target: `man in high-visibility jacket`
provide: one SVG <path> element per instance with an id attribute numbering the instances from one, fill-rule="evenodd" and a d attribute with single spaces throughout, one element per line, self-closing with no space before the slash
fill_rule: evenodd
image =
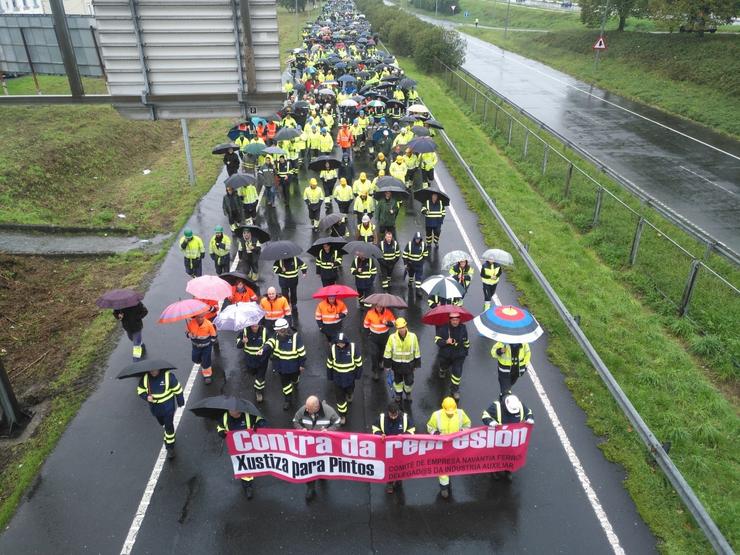
<path id="1" fill-rule="evenodd" d="M 403 156 L 405 165 L 407 166 L 406 183 L 406 187 L 413 187 L 419 165 L 419 156 L 412 151 L 412 149 L 407 147 Z M 409 131 L 413 137 L 413 132 Z"/>
<path id="2" fill-rule="evenodd" d="M 408 169 L 404 160 L 403 156 L 398 156 L 393 163 L 390 164 L 389 172 L 391 176 L 396 178 L 405 183 L 406 181 L 406 175 Z"/>
<path id="3" fill-rule="evenodd" d="M 427 423 L 427 430 L 429 434 L 440 435 L 447 435 L 471 428 L 471 421 L 465 411 L 457 407 L 456 401 L 451 397 L 446 397 L 442 402 L 442 408 L 432 413 Z M 440 492 L 442 498 L 446 499 L 450 497 L 450 477 L 446 475 L 439 476 Z"/>
<path id="4" fill-rule="evenodd" d="M 374 381 L 378 381 L 380 377 L 380 371 L 382 367 L 384 351 L 387 344 L 390 328 L 395 326 L 396 317 L 390 309 L 379 303 L 376 304 L 367 312 L 363 321 L 363 327 L 369 332 L 370 364 Z"/>
<path id="5" fill-rule="evenodd" d="M 420 232 L 416 232 L 413 238 L 407 244 L 402 254 L 403 259 L 406 265 L 406 269 L 408 276 L 408 287 L 416 286 L 417 291 L 417 296 L 421 294 L 420 288 L 423 280 L 423 269 L 424 263 L 429 255 L 427 244 L 423 240 Z"/>
<path id="6" fill-rule="evenodd" d="M 422 153 L 419 158 L 419 166 L 422 176 L 422 186 L 425 188 L 429 186 L 434 180 L 434 169 L 438 162 L 438 158 L 436 152 L 430 152 L 428 153 Z"/>
<path id="7" fill-rule="evenodd" d="M 217 427 L 217 433 L 224 439 L 229 431 L 248 430 L 254 431 L 258 429 L 266 426 L 266 421 L 262 416 L 258 416 L 243 412 L 235 411 L 225 411 L 221 420 Z M 240 479 L 245 496 L 249 501 L 253 498 L 253 484 L 254 477 L 250 476 L 245 476 Z"/>
<path id="8" fill-rule="evenodd" d="M 269 354 L 273 362 L 273 369 L 279 374 L 284 398 L 283 410 L 287 411 L 290 407 L 291 395 L 297 392 L 297 386 L 299 382 L 301 373 L 304 371 L 306 363 L 306 349 L 298 332 L 292 330 L 285 319 L 280 318 L 274 324 L 275 335 L 268 340 L 264 348 L 264 352 Z"/>
<path id="9" fill-rule="evenodd" d="M 351 150 L 354 143 L 354 138 L 350 129 L 347 123 L 345 121 L 340 128 L 337 134 L 337 138 L 336 142 L 338 146 L 342 149 L 343 153 L 350 156 L 350 162 L 351 160 Z"/>
<path id="10" fill-rule="evenodd" d="M 249 138 L 247 137 L 246 136 L 245 131 L 240 131 L 238 136 L 235 140 L 234 142 L 240 149 L 243 152 L 246 147 L 250 142 Z"/>
<path id="11" fill-rule="evenodd" d="M 460 399 L 459 390 L 462 378 L 463 366 L 470 345 L 466 326 L 461 321 L 460 313 L 450 312 L 448 324 L 436 327 L 435 342 L 438 348 L 439 376 L 444 379 L 448 370 L 450 374 L 450 389 L 452 397 L 456 400 Z"/>
<path id="12" fill-rule="evenodd" d="M 376 172 L 385 171 L 387 174 L 388 166 L 388 162 L 383 152 L 379 152 L 374 163 Z"/>
<path id="13" fill-rule="evenodd" d="M 304 189 L 303 197 L 309 212 L 309 217 L 314 231 L 318 231 L 321 209 L 324 199 L 324 195 L 322 189 L 318 187 L 318 182 L 315 178 L 311 178 L 309 182 L 309 186 Z"/>
<path id="14" fill-rule="evenodd" d="M 275 171 L 278 178 L 278 187 L 283 199 L 284 204 L 288 204 L 289 200 L 291 172 L 292 167 L 290 161 L 286 159 L 285 155 L 281 154 L 275 167 Z"/>
<path id="15" fill-rule="evenodd" d="M 239 256 L 239 270 L 247 274 L 250 279 L 255 280 L 259 277 L 259 256 L 261 249 L 261 244 L 257 238 L 253 236 L 250 228 L 243 228 L 241 235 L 237 239 L 238 243 L 237 248 Z"/>
<path id="16" fill-rule="evenodd" d="M 398 243 L 394 238 L 392 231 L 385 231 L 383 240 L 378 244 L 382 253 L 382 258 L 379 263 L 381 286 L 385 291 L 390 288 L 393 270 L 397 261 L 401 258 L 401 252 Z"/>
<path id="17" fill-rule="evenodd" d="M 362 220 L 364 215 L 369 215 L 368 218 L 375 212 L 375 204 L 373 196 L 368 194 L 366 191 L 362 191 L 355 199 L 353 207 L 353 210 L 356 216 L 358 222 Z M 364 240 L 363 238 L 358 240 Z"/>
<path id="18" fill-rule="evenodd" d="M 214 228 L 215 233 L 211 238 L 209 244 L 209 254 L 215 265 L 216 274 L 220 275 L 229 271 L 230 267 L 230 259 L 231 239 L 223 234 L 223 227 L 219 225 Z"/>
<path id="19" fill-rule="evenodd" d="M 414 371 L 421 366 L 421 356 L 418 339 L 415 333 L 409 331 L 405 318 L 398 318 L 395 322 L 396 331 L 389 336 L 383 356 L 383 361 L 386 372 L 393 371 L 393 385 L 395 393 L 395 400 L 401 405 L 404 393 L 407 403 L 411 403 L 411 396 L 414 380 Z"/>
<path id="20" fill-rule="evenodd" d="M 427 200 L 421 208 L 421 212 L 425 218 L 426 241 L 428 245 L 438 248 L 441 231 L 443 222 L 446 215 L 446 209 L 445 205 L 437 193 L 432 193 L 431 198 Z"/>
<path id="21" fill-rule="evenodd" d="M 192 277 L 200 277 L 202 274 L 202 260 L 205 255 L 205 247 L 202 240 L 199 236 L 194 235 L 191 229 L 185 229 L 183 235 L 184 235 L 180 242 L 180 247 L 184 254 L 184 264 L 187 274 Z"/>
<path id="22" fill-rule="evenodd" d="M 484 424 L 494 428 L 497 426 L 525 422 L 534 424 L 534 421 L 531 409 L 526 407 L 516 395 L 509 394 L 502 399 L 495 401 L 483 412 L 481 417 Z M 511 471 L 505 471 L 492 473 L 494 479 L 503 479 L 509 481 L 513 480 Z"/>
<path id="23" fill-rule="evenodd" d="M 507 344 L 499 341 L 494 344 L 491 350 L 491 356 L 497 360 L 498 366 L 498 380 L 500 387 L 500 397 L 511 393 L 511 389 L 521 375 L 523 375 L 531 359 L 531 351 L 528 343 L 515 344 Z"/>
<path id="24" fill-rule="evenodd" d="M 334 141 L 330 133 L 329 134 L 326 127 L 322 127 L 320 132 L 319 143 L 319 150 L 322 155 L 328 155 L 332 153 L 334 146 Z"/>
<path id="25" fill-rule="evenodd" d="M 342 330 L 342 320 L 347 317 L 348 311 L 346 304 L 335 296 L 329 296 L 318 303 L 315 312 L 315 318 L 320 331 L 327 339 L 331 343 Z"/>
<path id="26" fill-rule="evenodd" d="M 306 276 L 308 267 L 299 257 L 291 257 L 277 261 L 272 265 L 273 272 L 277 275 L 282 294 L 288 299 L 293 309 L 297 308 L 297 291 L 299 271 L 304 278 Z"/>
<path id="27" fill-rule="evenodd" d="M 247 284 L 243 279 L 237 279 L 232 288 L 232 293 L 225 301 L 224 306 L 241 302 L 255 302 L 259 300 L 254 290 L 250 287 Z"/>
<path id="28" fill-rule="evenodd" d="M 268 287 L 266 295 L 261 298 L 259 303 L 261 309 L 266 312 L 263 321 L 268 330 L 273 330 L 275 322 L 281 318 L 287 321 L 291 320 L 292 311 L 289 301 L 282 295 L 278 295 L 275 287 Z"/>
<path id="29" fill-rule="evenodd" d="M 191 358 L 196 368 L 196 371 L 200 371 L 204 379 L 204 383 L 208 385 L 212 382 L 212 365 L 211 358 L 213 345 L 217 340 L 217 333 L 213 324 L 202 314 L 188 320 L 186 324 L 186 335 L 191 341 L 192 347 Z"/>
<path id="30" fill-rule="evenodd" d="M 377 274 L 377 265 L 372 257 L 366 257 L 358 251 L 350 267 L 350 273 L 355 276 L 355 280 L 356 290 L 359 292 L 358 303 L 361 308 L 365 297 L 372 293 L 374 281 Z"/>
<path id="31" fill-rule="evenodd" d="M 468 290 L 474 275 L 474 270 L 469 260 L 460 260 L 460 261 L 452 265 L 449 270 L 449 275 L 462 285 L 463 289 L 463 298 Z M 453 300 L 453 304 L 462 305 L 463 300 L 461 298 Z"/>
<path id="32" fill-rule="evenodd" d="M 345 177 L 339 179 L 339 184 L 334 187 L 332 196 L 336 201 L 340 212 L 348 215 L 350 206 L 355 199 L 354 191 L 349 185 Z"/>
<path id="33" fill-rule="evenodd" d="M 372 181 L 367 178 L 366 172 L 361 172 L 358 179 L 353 183 L 352 188 L 355 195 L 360 195 L 363 190 L 366 194 L 371 195 L 373 194 Z"/>
<path id="34" fill-rule="evenodd" d="M 326 214 L 332 213 L 332 194 L 336 186 L 338 175 L 338 170 L 332 167 L 330 163 L 326 161 L 324 168 L 320 171 L 319 176 L 324 194 L 324 199 L 326 207 Z"/>
<path id="35" fill-rule="evenodd" d="M 483 261 L 481 268 L 481 280 L 483 289 L 484 311 L 489 309 L 494 296 L 496 292 L 497 284 L 499 283 L 501 275 L 501 266 L 492 259 L 488 259 Z"/>
<path id="36" fill-rule="evenodd" d="M 412 417 L 407 413 L 402 411 L 399 406 L 395 401 L 391 401 L 388 405 L 385 412 L 381 413 L 372 426 L 372 432 L 374 435 L 389 436 L 401 435 L 403 434 L 410 435 L 415 433 L 415 428 Z M 391 481 L 386 484 L 386 493 L 391 494 L 397 489 L 402 488 L 402 481 Z"/>
<path id="37" fill-rule="evenodd" d="M 340 418 L 340 424 L 345 425 L 349 406 L 352 401 L 355 387 L 355 381 L 361 378 L 362 372 L 362 357 L 354 342 L 349 341 L 344 333 L 339 333 L 334 339 L 326 362 L 327 372 L 327 378 L 334 383 L 337 400 L 337 408 Z"/>
<path id="38" fill-rule="evenodd" d="M 238 189 L 237 194 L 241 199 L 243 204 L 243 209 L 246 225 L 252 225 L 257 213 L 257 207 L 259 196 L 256 188 L 253 183 L 250 183 Z"/>
<path id="39" fill-rule="evenodd" d="M 369 214 L 363 214 L 361 217 L 361 223 L 357 227 L 357 233 L 356 240 L 371 243 L 376 243 L 376 237 L 375 233 L 376 227 L 371 221 Z"/>
<path id="40" fill-rule="evenodd" d="M 332 244 L 324 243 L 321 249 L 315 259 L 316 269 L 316 273 L 320 276 L 323 287 L 335 284 L 338 278 L 338 271 L 341 267 L 342 263 L 342 256 L 336 248 L 332 248 Z"/>
<path id="41" fill-rule="evenodd" d="M 257 324 L 247 327 L 243 330 L 237 341 L 237 347 L 244 351 L 244 361 L 246 370 L 255 376 L 254 386 L 256 402 L 261 403 L 263 400 L 263 394 L 265 387 L 265 381 L 268 362 L 268 358 L 264 351 L 264 347 L 270 335 L 266 326 L 262 324 Z"/>
<path id="42" fill-rule="evenodd" d="M 174 425 L 174 417 L 177 407 L 182 407 L 184 403 L 183 390 L 174 373 L 169 370 L 154 369 L 149 371 L 140 378 L 137 388 L 137 394 L 149 404 L 150 411 L 164 429 L 164 441 L 168 459 L 175 458 L 174 450 L 176 437 Z"/>

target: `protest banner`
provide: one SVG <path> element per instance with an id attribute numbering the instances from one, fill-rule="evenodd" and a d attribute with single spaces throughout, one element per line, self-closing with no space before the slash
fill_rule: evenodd
<path id="1" fill-rule="evenodd" d="M 449 435 L 407 435 L 381 436 L 364 433 L 269 429 L 235 431 L 226 435 L 235 477 L 269 475 L 292 482 L 304 482 L 320 478 L 380 482 L 448 475 L 506 471 L 515 471 L 524 466 L 533 424 L 522 423 L 495 427 L 479 427 Z"/>

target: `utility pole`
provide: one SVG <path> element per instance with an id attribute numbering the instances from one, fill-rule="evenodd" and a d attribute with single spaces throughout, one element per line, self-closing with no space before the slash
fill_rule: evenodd
<path id="1" fill-rule="evenodd" d="M 600 29 L 600 37 L 604 36 L 606 20 L 607 15 L 609 6 L 609 0 L 606 0 L 603 13 L 602 12 L 602 17 Z M 598 64 L 600 56 L 600 49 L 597 49 L 595 53 L 595 71 L 598 67 Z"/>
<path id="2" fill-rule="evenodd" d="M 439 16 L 438 15 L 438 0 L 435 0 L 435 17 Z"/>
<path id="3" fill-rule="evenodd" d="M 506 17 L 505 22 L 505 39 L 507 36 L 509 23 L 509 19 L 510 7 L 511 0 L 508 0 L 507 5 Z"/>
<path id="4" fill-rule="evenodd" d="M 181 124 L 184 142 L 185 151 L 188 168 L 188 172 L 189 182 L 191 186 L 195 184 L 196 179 L 190 143 L 189 136 L 189 132 L 187 119 L 183 118 L 181 120 Z"/>

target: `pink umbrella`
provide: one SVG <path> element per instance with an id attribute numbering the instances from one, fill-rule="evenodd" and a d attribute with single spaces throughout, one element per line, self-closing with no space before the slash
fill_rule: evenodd
<path id="1" fill-rule="evenodd" d="M 222 301 L 226 298 L 232 295 L 232 289 L 230 284 L 219 276 L 205 275 L 190 280 L 187 284 L 186 288 L 186 292 L 199 299 L 206 299 L 216 301 Z"/>
<path id="2" fill-rule="evenodd" d="M 175 302 L 166 307 L 160 316 L 158 323 L 172 323 L 188 319 L 201 314 L 204 314 L 210 310 L 210 307 L 204 302 L 194 299 L 188 299 Z"/>

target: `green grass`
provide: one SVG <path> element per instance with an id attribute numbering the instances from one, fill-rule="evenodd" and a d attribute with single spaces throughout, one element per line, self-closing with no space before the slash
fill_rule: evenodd
<path id="1" fill-rule="evenodd" d="M 39 75 L 38 80 L 41 93 L 50 95 L 71 94 L 67 78 L 63 76 L 57 76 Z M 29 75 L 25 76 L 5 79 L 9 94 L 14 95 L 36 95 L 37 93 L 34 81 L 32 76 Z M 107 88 L 104 80 L 97 78 L 92 78 L 82 77 L 83 87 L 86 94 L 107 94 Z"/>
<path id="2" fill-rule="evenodd" d="M 658 438 L 673 441 L 671 456 L 729 540 L 737 546 L 740 501 L 738 463 L 738 421 L 735 409 L 710 382 L 695 358 L 689 355 L 683 345 L 666 331 L 660 317 L 637 301 L 621 274 L 601 261 L 590 238 L 581 234 L 548 200 L 533 190 L 524 174 L 520 173 L 462 107 L 448 95 L 446 85 L 415 70 L 407 59 L 402 64 L 419 85 L 425 102 L 445 125 L 448 133 L 506 217 L 516 213 L 508 220 L 520 237 L 529 237 L 530 252 L 572 314 L 582 315 L 582 327 L 618 381 Z M 507 275 L 523 294 L 522 302 L 531 308 L 549 332 L 549 358 L 560 367 L 579 405 L 587 412 L 589 424 L 604 441 L 600 446 L 607 458 L 622 465 L 627 471 L 626 485 L 640 513 L 660 541 L 660 549 L 666 553 L 702 553 L 710 549 L 662 474 L 651 463 L 651 458 L 524 264 L 520 260 Z M 440 152 L 473 209 L 477 211 L 482 223 L 492 219 L 467 177 L 444 146 Z M 489 245 L 507 246 L 508 242 L 498 226 L 483 224 L 481 228 Z"/>
<path id="3" fill-rule="evenodd" d="M 598 67 L 594 63 L 594 55 L 591 47 L 597 35 L 596 31 L 580 30 L 541 34 L 527 33 L 510 33 L 505 39 L 502 31 L 466 28 L 465 32 L 506 49 L 540 61 L 587 82 L 624 96 L 700 123 L 736 138 L 740 137 L 740 41 L 740 35 L 714 35 L 701 38 L 686 34 L 612 33 L 607 36 L 608 50 L 602 54 Z"/>
<path id="4" fill-rule="evenodd" d="M 637 218 L 614 199 L 604 195 L 599 226 L 592 226 L 595 200 L 595 185 L 581 173 L 573 172 L 568 193 L 564 189 L 569 164 L 551 151 L 563 148 L 556 139 L 530 124 L 530 141 L 526 139 L 524 127 L 512 125 L 511 143 L 508 144 L 508 116 L 498 115 L 494 105 L 485 106 L 482 100 L 474 102 L 474 95 L 462 87 L 462 103 L 475 108 L 475 117 L 481 124 L 486 113 L 485 128 L 529 182 L 571 225 L 575 226 L 602 260 L 621 276 L 622 280 L 631 286 L 636 297 L 660 314 L 664 325 L 686 344 L 687 349 L 700 358 L 710 376 L 733 397 L 739 382 L 736 361 L 740 359 L 740 339 L 736 331 L 736 322 L 740 320 L 740 299 L 735 292 L 706 269 L 701 269 L 689 310 L 689 319 L 678 319 L 677 310 L 691 265 L 691 258 L 669 242 L 665 237 L 670 237 L 698 259 L 704 256 L 705 246 L 670 224 L 588 163 L 569 151 L 562 153 L 579 167 L 597 177 L 599 182 L 630 208 L 658 226 L 660 233 L 646 225 L 635 266 L 630 267 L 628 261 Z M 740 283 L 740 269 L 717 255 L 712 255 L 704 262 L 736 286 Z M 550 149 L 546 171 L 542 173 L 543 143 L 532 138 L 533 132 L 547 141 Z M 451 88 L 457 91 L 457 80 Z M 527 144 L 526 157 L 524 150 L 525 140 Z"/>

